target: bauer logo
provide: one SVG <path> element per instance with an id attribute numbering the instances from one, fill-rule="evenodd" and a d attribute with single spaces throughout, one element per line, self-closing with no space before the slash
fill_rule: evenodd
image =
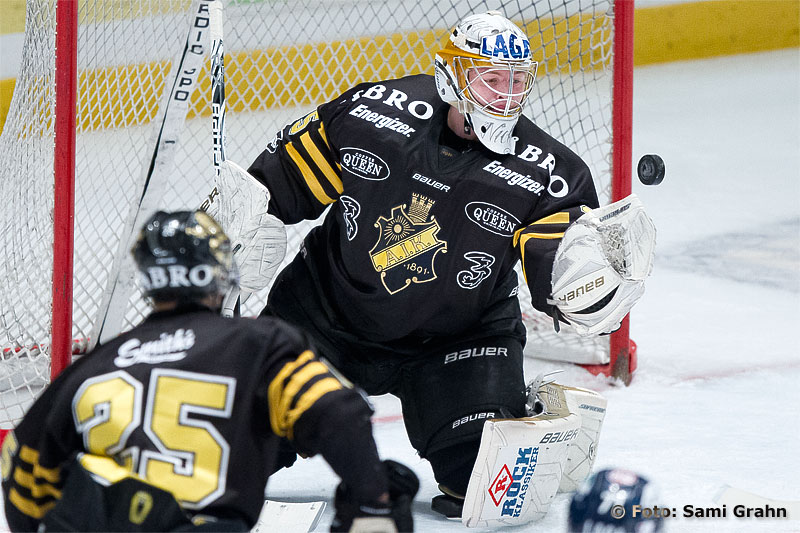
<path id="1" fill-rule="evenodd" d="M 504 237 L 512 237 L 516 227 L 520 225 L 520 221 L 515 216 L 501 208 L 495 205 L 483 202 L 471 202 L 465 206 L 465 212 L 469 220 L 486 230 L 497 235 Z"/>
<path id="2" fill-rule="evenodd" d="M 341 161 L 342 167 L 358 177 L 369 180 L 379 181 L 384 180 L 389 177 L 390 173 L 388 165 L 378 156 L 364 149 L 352 147 L 346 147 L 341 149 Z"/>
<path id="3" fill-rule="evenodd" d="M 495 412 L 482 412 L 469 415 L 461 418 L 454 421 L 452 425 L 452 430 L 462 425 L 473 421 L 491 419 L 495 418 Z"/>

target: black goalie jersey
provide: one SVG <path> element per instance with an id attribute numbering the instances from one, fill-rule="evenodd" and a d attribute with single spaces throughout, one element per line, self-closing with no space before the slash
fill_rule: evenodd
<path id="1" fill-rule="evenodd" d="M 522 116 L 513 132 L 517 138 L 515 155 L 498 155 L 478 145 L 467 151 L 451 149 L 440 142 L 449 106 L 439 99 L 432 76 L 418 75 L 395 80 L 361 84 L 282 130 L 248 170 L 271 190 L 270 211 L 287 224 L 317 217 L 332 204 L 323 224 L 306 237 L 303 254 L 328 308 L 351 330 L 363 338 L 378 341 L 455 334 L 504 317 L 491 316 L 504 300 L 516 297 L 517 280 L 513 268 L 520 259 L 536 308 L 547 312 L 552 264 L 558 242 L 568 224 L 580 216 L 585 208 L 599 205 L 588 166 L 574 153 Z"/>
<path id="2" fill-rule="evenodd" d="M 305 454 L 322 453 L 338 474 L 376 499 L 386 488 L 369 425 L 370 408 L 358 393 L 344 386 L 309 349 L 299 332 L 272 319 L 226 319 L 202 307 L 153 314 L 140 326 L 103 345 L 67 368 L 43 393 L 3 445 L 3 490 L 7 520 L 12 530 L 36 531 L 39 519 L 61 499 L 66 466 L 77 453 L 82 465 L 95 475 L 112 483 L 134 473 L 152 484 L 171 492 L 187 511 L 214 517 L 240 520 L 253 527 L 263 505 L 266 480 L 274 469 L 280 437 L 287 437 Z"/>

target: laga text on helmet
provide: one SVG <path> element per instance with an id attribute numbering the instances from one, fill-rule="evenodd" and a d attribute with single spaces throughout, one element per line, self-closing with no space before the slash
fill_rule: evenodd
<path id="1" fill-rule="evenodd" d="M 528 39 L 519 37 L 512 32 L 508 30 L 498 34 L 484 37 L 481 42 L 480 54 L 485 57 L 504 60 L 528 60 L 531 56 L 530 43 Z"/>

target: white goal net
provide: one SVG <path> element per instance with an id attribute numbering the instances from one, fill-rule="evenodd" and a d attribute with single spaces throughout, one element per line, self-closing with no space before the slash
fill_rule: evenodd
<path id="1" fill-rule="evenodd" d="M 613 0 L 476 1 L 472 0 L 226 0 L 224 14 L 228 158 L 247 166 L 281 127 L 358 82 L 424 72 L 433 74 L 432 57 L 456 22 L 466 14 L 498 8 L 527 31 L 540 68 L 526 114 L 545 130 L 568 145 L 590 164 L 603 204 L 611 200 L 612 107 Z M 79 4 L 77 35 L 78 88 L 77 92 L 72 311 L 72 337 L 76 353 L 92 344 L 104 297 L 112 280 L 114 259 L 131 241 L 125 229 L 132 205 L 141 198 L 140 184 L 151 161 L 159 106 L 174 77 L 173 61 L 180 56 L 191 22 L 191 0 L 82 0 Z M 53 316 L 54 206 L 66 198 L 54 196 L 55 130 L 56 0 L 28 0 L 23 58 L 11 106 L 0 140 L 0 174 L 6 206 L 0 215 L 0 294 L 3 298 L 0 319 L 0 428 L 12 425 L 49 379 Z M 213 184 L 209 59 L 205 58 L 175 154 L 173 171 L 157 206 L 169 210 L 198 207 Z M 608 337 L 584 341 L 568 333 L 555 335 L 550 318 L 538 316 L 521 294 L 531 354 L 598 363 L 608 361 Z M 129 329 L 146 317 L 148 305 L 134 292 L 122 312 L 122 329 Z M 287 260 L 296 253 L 306 226 L 289 228 Z M 256 315 L 265 305 L 266 291 L 248 300 L 242 314 Z"/>

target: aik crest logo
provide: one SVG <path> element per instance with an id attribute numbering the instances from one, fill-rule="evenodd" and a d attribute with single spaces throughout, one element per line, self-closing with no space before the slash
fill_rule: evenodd
<path id="1" fill-rule="evenodd" d="M 388 219 L 382 215 L 374 225 L 379 231 L 379 239 L 370 252 L 373 267 L 380 275 L 383 285 L 390 294 L 394 294 L 406 288 L 412 283 L 423 283 L 436 279 L 434 268 L 434 260 L 437 252 L 447 252 L 447 243 L 437 238 L 440 227 L 434 216 L 428 220 L 429 212 L 435 202 L 419 194 L 413 193 L 411 207 L 406 210 L 406 204 L 394 207 Z"/>

